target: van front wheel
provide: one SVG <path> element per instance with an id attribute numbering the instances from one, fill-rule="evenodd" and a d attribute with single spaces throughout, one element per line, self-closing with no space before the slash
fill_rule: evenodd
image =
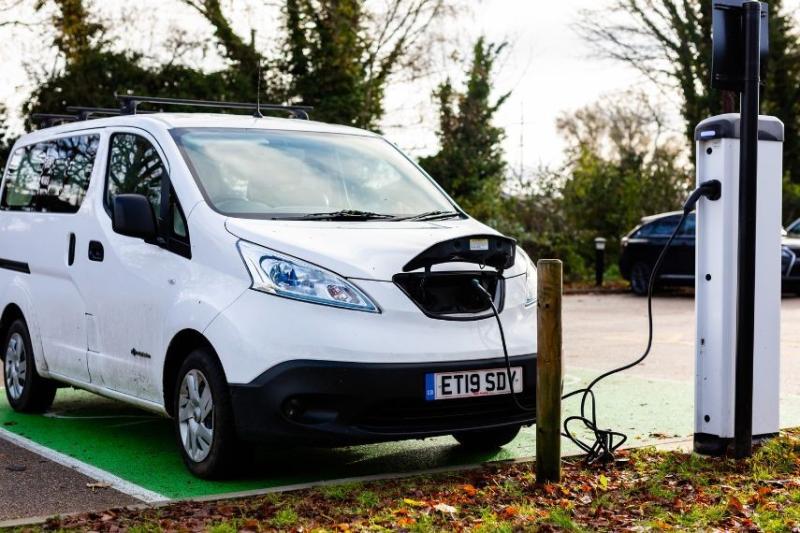
<path id="1" fill-rule="evenodd" d="M 514 440 L 520 431 L 520 426 L 510 426 L 508 427 L 496 428 L 485 430 L 477 430 L 453 434 L 453 437 L 466 449 L 478 451 L 491 451 L 502 447 Z"/>
<path id="2" fill-rule="evenodd" d="M 185 465 L 196 476 L 206 479 L 219 479 L 233 474 L 235 452 L 237 441 L 233 424 L 231 402 L 227 384 L 222 369 L 216 359 L 205 349 L 199 349 L 192 352 L 183 363 L 178 373 L 173 395 L 174 421 L 175 432 Z"/>
<path id="3" fill-rule="evenodd" d="M 30 413 L 40 413 L 45 411 L 51 406 L 56 394 L 56 384 L 51 381 L 41 377 L 36 370 L 31 340 L 26 323 L 19 319 L 12 323 L 4 340 L 3 363 L 5 392 L 8 402 L 15 411 Z"/>

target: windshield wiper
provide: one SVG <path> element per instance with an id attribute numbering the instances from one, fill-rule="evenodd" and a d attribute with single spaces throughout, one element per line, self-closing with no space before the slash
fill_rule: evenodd
<path id="1" fill-rule="evenodd" d="M 333 212 L 313 213 L 298 217 L 299 219 L 312 220 L 365 220 L 388 219 L 395 219 L 396 217 L 392 215 L 378 213 L 366 211 L 354 210 L 341 210 Z"/>
<path id="2" fill-rule="evenodd" d="M 434 211 L 431 211 L 408 217 L 404 217 L 397 220 L 410 221 L 422 221 L 437 220 L 456 217 L 460 217 L 461 213 L 454 211 L 449 211 L 438 210 Z"/>

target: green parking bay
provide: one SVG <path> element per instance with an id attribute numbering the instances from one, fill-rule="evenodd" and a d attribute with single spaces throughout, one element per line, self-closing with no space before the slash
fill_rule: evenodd
<path id="1" fill-rule="evenodd" d="M 186 471 L 179 456 L 169 420 L 81 391 L 61 389 L 50 412 L 44 415 L 24 415 L 13 412 L 4 399 L 0 400 L 0 427 L 43 446 L 108 472 L 129 482 L 172 499 L 178 499 L 284 486 L 308 482 L 385 474 L 391 474 L 535 456 L 535 428 L 526 428 L 514 442 L 496 453 L 476 454 L 462 451 L 450 437 L 330 449 L 292 448 L 283 449 L 267 448 L 257 450 L 253 464 L 234 480 L 209 482 L 195 478 Z M 633 446 L 686 437 L 692 434 L 693 416 L 693 392 L 691 383 L 652 380 L 622 375 L 613 377 L 597 387 L 599 424 L 627 433 Z M 788 397 L 782 400 L 782 427 L 800 425 L 800 398 Z M 574 370 L 565 378 L 565 390 L 572 390 L 595 375 L 594 371 Z M 564 406 L 565 415 L 577 413 L 577 401 L 570 399 Z M 574 453 L 578 450 L 565 440 L 563 453 Z"/>

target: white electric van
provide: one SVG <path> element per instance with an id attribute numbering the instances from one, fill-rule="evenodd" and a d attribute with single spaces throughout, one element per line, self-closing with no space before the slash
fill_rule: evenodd
<path id="1" fill-rule="evenodd" d="M 451 434 L 465 446 L 492 448 L 511 441 L 522 425 L 533 423 L 536 332 L 536 270 L 528 257 L 510 240 L 466 215 L 425 172 L 383 137 L 361 130 L 304 120 L 223 114 L 153 113 L 74 121 L 21 136 L 12 150 L 0 188 L 0 337 L 6 397 L 16 411 L 41 412 L 49 408 L 59 386 L 74 386 L 171 417 L 183 459 L 195 476 L 227 476 L 241 445 L 256 442 L 334 446 Z"/>

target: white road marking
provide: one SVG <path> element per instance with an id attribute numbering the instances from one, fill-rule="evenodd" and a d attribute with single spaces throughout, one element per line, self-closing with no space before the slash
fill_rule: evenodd
<path id="1" fill-rule="evenodd" d="M 35 453 L 47 459 L 63 465 L 100 482 L 104 483 L 121 492 L 149 504 L 168 501 L 166 496 L 149 490 L 121 478 L 101 469 L 41 445 L 4 429 L 0 427 L 0 436 L 16 445 Z"/>

